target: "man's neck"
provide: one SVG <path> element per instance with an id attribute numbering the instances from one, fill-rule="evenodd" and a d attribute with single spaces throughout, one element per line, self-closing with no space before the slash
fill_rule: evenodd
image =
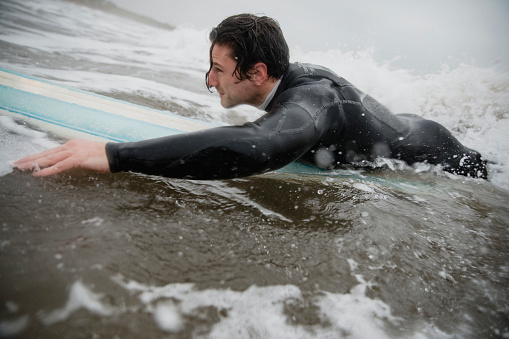
<path id="1" fill-rule="evenodd" d="M 268 81 L 264 84 L 266 84 L 266 94 L 263 103 L 256 108 L 259 108 L 257 109 L 264 110 L 273 98 L 281 81 L 282 78 L 278 79 L 275 79 L 271 81 Z"/>

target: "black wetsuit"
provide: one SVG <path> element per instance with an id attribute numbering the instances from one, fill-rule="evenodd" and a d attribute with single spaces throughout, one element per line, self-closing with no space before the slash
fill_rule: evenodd
<path id="1" fill-rule="evenodd" d="M 475 177 L 487 178 L 486 166 L 479 153 L 463 146 L 442 125 L 415 115 L 407 114 L 394 115 L 378 102 L 332 72 L 319 66 L 304 64 L 291 64 L 285 73 L 274 97 L 265 110 L 269 112 L 257 120 L 240 126 L 219 127 L 201 131 L 130 143 L 108 143 L 106 149 L 111 172 L 131 171 L 176 178 L 203 179 L 225 179 L 252 175 L 278 169 L 296 160 L 300 160 L 325 168 L 336 168 L 346 164 L 364 165 L 379 157 L 399 159 L 411 164 L 419 162 L 442 165 L 445 170 L 453 173 Z"/>

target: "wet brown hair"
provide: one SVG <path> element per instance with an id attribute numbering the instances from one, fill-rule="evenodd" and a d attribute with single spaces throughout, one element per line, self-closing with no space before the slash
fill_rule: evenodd
<path id="1" fill-rule="evenodd" d="M 208 80 L 209 74 L 213 66 L 212 57 L 212 51 L 215 45 L 227 46 L 232 49 L 233 57 L 237 62 L 234 72 L 239 81 L 250 77 L 250 72 L 256 63 L 261 62 L 267 66 L 268 76 L 277 79 L 281 78 L 289 65 L 289 49 L 280 27 L 277 21 L 266 16 L 258 16 L 250 14 L 239 14 L 227 18 L 220 23 L 217 27 L 213 28 L 209 35 L 209 39 L 211 43 L 209 54 L 210 62 L 210 67 L 205 79 L 208 87 Z"/>

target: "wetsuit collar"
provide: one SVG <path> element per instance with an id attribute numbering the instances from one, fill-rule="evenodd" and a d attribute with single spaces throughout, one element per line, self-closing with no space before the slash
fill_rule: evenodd
<path id="1" fill-rule="evenodd" d="M 276 83 L 271 91 L 267 96 L 265 99 L 265 100 L 259 107 L 258 105 L 258 109 L 263 110 L 267 109 L 266 108 L 273 98 L 282 80 L 282 76 Z"/>
<path id="2" fill-rule="evenodd" d="M 295 68 L 294 64 L 290 64 L 290 65 L 286 70 L 283 76 L 280 80 L 284 79 L 285 80 L 277 84 L 278 85 L 273 88 L 277 89 L 272 98 L 267 105 L 264 110 L 268 112 L 272 109 L 275 102 L 281 93 L 287 89 L 291 83 L 296 78 L 295 73 Z"/>

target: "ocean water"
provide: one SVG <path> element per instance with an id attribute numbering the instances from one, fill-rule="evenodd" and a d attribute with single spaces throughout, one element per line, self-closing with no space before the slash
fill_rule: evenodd
<path id="1" fill-rule="evenodd" d="M 328 66 L 396 112 L 412 112 L 442 123 L 464 144 L 478 150 L 489 160 L 489 181 L 453 176 L 433 167 L 389 163 L 388 169 L 371 173 L 342 171 L 342 177 L 270 174 L 226 181 L 198 181 L 174 180 L 128 173 L 108 175 L 77 171 L 42 179 L 12 169 L 11 162 L 23 156 L 57 145 L 65 140 L 4 116 L 0 118 L 0 337 L 27 338 L 449 338 L 509 338 L 509 150 L 509 74 L 496 65 L 479 67 L 465 61 L 426 72 L 410 70 L 379 60 L 371 47 L 356 52 L 334 48 L 311 51 L 292 45 L 292 61 L 310 62 Z M 184 26 L 171 29 L 111 13 L 105 10 L 58 0 L 5 0 L 0 3 L 0 67 L 169 112 L 224 124 L 237 124 L 256 118 L 260 113 L 252 108 L 221 109 L 217 96 L 205 90 L 204 74 L 208 68 L 207 30 Z"/>

